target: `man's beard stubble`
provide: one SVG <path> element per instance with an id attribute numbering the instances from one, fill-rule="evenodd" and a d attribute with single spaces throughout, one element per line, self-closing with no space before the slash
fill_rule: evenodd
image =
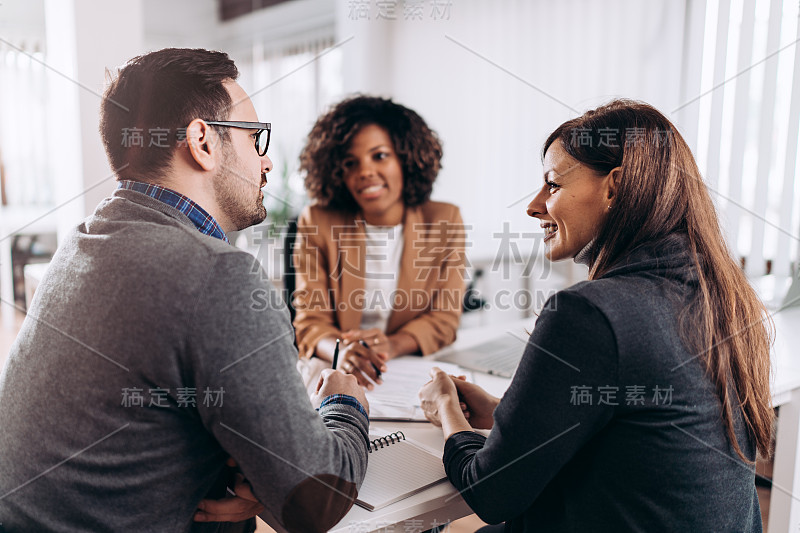
<path id="1" fill-rule="evenodd" d="M 251 197 L 253 188 L 241 164 L 231 145 L 226 145 L 223 150 L 223 161 L 214 179 L 214 189 L 218 204 L 238 231 L 260 223 L 264 221 L 267 214 L 260 191 Z"/>

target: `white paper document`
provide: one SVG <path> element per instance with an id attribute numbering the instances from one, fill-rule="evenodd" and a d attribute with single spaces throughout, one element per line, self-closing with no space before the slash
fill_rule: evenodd
<path id="1" fill-rule="evenodd" d="M 376 385 L 374 389 L 365 393 L 370 406 L 370 420 L 424 421 L 426 419 L 421 409 L 418 394 L 419 389 L 430 380 L 429 372 L 434 367 L 438 367 L 448 374 L 457 375 L 466 375 L 471 382 L 471 374 L 466 372 L 457 365 L 424 359 L 417 356 L 402 356 L 386 362 L 388 370 L 381 375 L 384 384 Z"/>

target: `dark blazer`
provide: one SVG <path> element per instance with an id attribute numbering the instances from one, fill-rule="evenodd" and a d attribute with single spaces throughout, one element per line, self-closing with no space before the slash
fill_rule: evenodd
<path id="1" fill-rule="evenodd" d="M 597 280 L 581 282 L 552 296 L 540 314 L 512 383 L 493 413 L 494 426 L 488 438 L 476 432 L 459 432 L 445 442 L 444 465 L 450 479 L 473 510 L 488 523 L 506 522 L 506 532 L 646 531 L 651 532 L 761 532 L 761 520 L 752 467 L 739 459 L 727 437 L 714 384 L 708 376 L 702 351 L 684 342 L 680 326 L 687 300 L 699 290 L 685 235 L 672 235 L 637 249 Z M 740 447 L 749 459 L 755 459 L 755 443 L 747 431 L 739 411 L 735 410 L 735 431 Z"/>

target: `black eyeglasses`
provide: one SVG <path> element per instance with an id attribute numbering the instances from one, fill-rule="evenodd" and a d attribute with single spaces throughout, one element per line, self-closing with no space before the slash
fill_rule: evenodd
<path id="1" fill-rule="evenodd" d="M 259 156 L 264 156 L 267 152 L 270 140 L 271 130 L 271 124 L 269 123 L 238 121 L 210 121 L 206 120 L 205 122 L 210 125 L 239 128 L 242 129 L 254 129 L 258 131 L 255 134 L 255 148 Z"/>

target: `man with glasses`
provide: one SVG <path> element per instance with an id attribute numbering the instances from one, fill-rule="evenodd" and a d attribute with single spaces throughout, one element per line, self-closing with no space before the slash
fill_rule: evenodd
<path id="1" fill-rule="evenodd" d="M 218 529 L 204 520 L 240 520 L 260 512 L 277 530 L 326 531 L 341 519 L 353 503 L 366 469 L 368 425 L 366 398 L 353 377 L 326 370 L 311 404 L 295 367 L 297 355 L 286 307 L 253 257 L 229 244 L 227 235 L 265 220 L 262 188 L 273 165 L 268 156 L 271 124 L 259 122 L 252 102 L 235 80 L 239 72 L 226 54 L 202 50 L 166 49 L 132 59 L 109 85 L 102 103 L 101 131 L 109 160 L 118 177 L 118 189 L 64 240 L 40 286 L 0 380 L 0 522 L 7 530 L 178 531 Z M 237 493 L 221 504 L 202 499 L 224 497 L 227 485 Z M 263 306 L 263 294 L 270 294 L 272 306 Z"/>

